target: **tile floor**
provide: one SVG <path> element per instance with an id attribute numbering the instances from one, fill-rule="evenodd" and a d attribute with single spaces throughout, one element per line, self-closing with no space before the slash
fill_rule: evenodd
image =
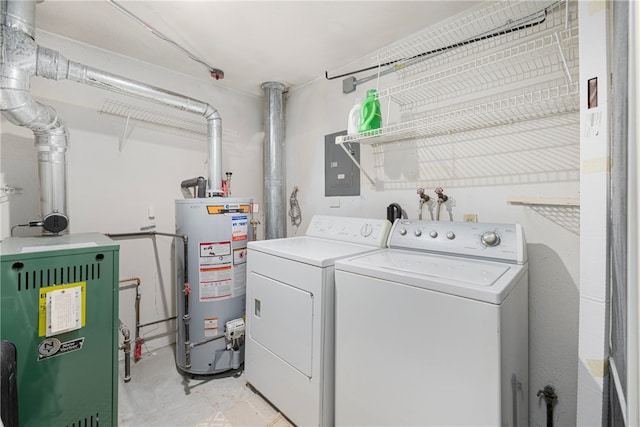
<path id="1" fill-rule="evenodd" d="M 119 363 L 119 389 L 118 410 L 119 426 L 124 427 L 169 426 L 202 427 L 293 427 L 287 419 L 247 385 L 242 372 L 223 375 L 215 379 L 201 378 L 192 379 L 180 374 L 175 365 L 175 355 L 173 345 L 151 350 L 145 349 L 141 360 L 136 363 L 131 362 L 131 381 L 124 384 L 124 361 Z"/>

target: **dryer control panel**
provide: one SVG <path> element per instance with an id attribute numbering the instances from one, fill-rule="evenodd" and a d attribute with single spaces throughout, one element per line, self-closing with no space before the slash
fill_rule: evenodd
<path id="1" fill-rule="evenodd" d="M 385 219 L 375 219 L 344 217 L 315 215 L 312 219 L 310 224 L 305 234 L 307 236 L 336 240 L 379 247 L 386 247 L 387 240 L 391 226 L 391 223 Z"/>
<path id="2" fill-rule="evenodd" d="M 522 227 L 518 224 L 476 223 L 470 222 L 452 222 L 399 219 L 394 222 L 389 238 L 389 248 L 416 250 L 443 254 L 483 258 L 522 264 L 527 261 L 526 244 Z"/>

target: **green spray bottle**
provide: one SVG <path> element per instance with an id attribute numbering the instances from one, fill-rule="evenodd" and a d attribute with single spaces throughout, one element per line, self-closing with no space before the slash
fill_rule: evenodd
<path id="1" fill-rule="evenodd" d="M 380 102 L 377 97 L 377 91 L 374 89 L 369 89 L 367 93 L 366 99 L 362 102 L 360 110 L 360 119 L 358 128 L 358 132 L 363 132 L 381 128 L 382 123 Z"/>

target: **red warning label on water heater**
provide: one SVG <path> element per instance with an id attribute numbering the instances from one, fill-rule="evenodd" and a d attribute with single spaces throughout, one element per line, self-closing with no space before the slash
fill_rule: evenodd
<path id="1" fill-rule="evenodd" d="M 233 266 L 232 268 L 233 256 L 231 250 L 231 242 L 228 241 L 224 242 L 212 242 L 200 243 L 199 248 L 200 255 L 199 260 L 199 301 L 211 301 L 229 298 L 234 296 L 233 281 Z"/>
<path id="2" fill-rule="evenodd" d="M 200 257 L 217 257 L 231 254 L 231 246 L 230 242 L 212 242 L 210 243 L 200 243 Z"/>

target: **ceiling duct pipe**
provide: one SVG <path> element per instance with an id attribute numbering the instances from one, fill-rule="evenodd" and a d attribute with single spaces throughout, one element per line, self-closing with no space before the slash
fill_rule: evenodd
<path id="1" fill-rule="evenodd" d="M 1 0 L 0 5 L 1 16 L 0 63 L 1 76 L 0 85 L 0 109 L 5 117 L 14 124 L 31 129 L 35 135 L 39 166 L 41 199 L 41 213 L 43 220 L 38 223 L 48 231 L 57 233 L 67 228 L 66 153 L 68 149 L 68 132 L 58 119 L 55 110 L 34 100 L 30 93 L 30 78 L 35 75 L 56 80 L 66 79 L 153 102 L 203 116 L 207 121 L 208 158 L 209 176 L 207 187 L 207 196 L 219 196 L 223 195 L 221 166 L 222 150 L 222 135 L 221 118 L 217 110 L 207 103 L 71 61 L 56 51 L 35 44 L 35 1 Z"/>
<path id="2" fill-rule="evenodd" d="M 277 82 L 265 82 L 261 86 L 265 93 L 264 112 L 265 130 L 264 153 L 264 166 L 265 182 L 264 186 L 265 208 L 265 240 L 286 237 L 286 194 L 284 174 L 283 99 L 284 84 Z"/>
<path id="3" fill-rule="evenodd" d="M 40 209 L 41 221 L 35 221 L 29 224 L 42 226 L 46 231 L 56 234 L 65 230 L 68 224 L 67 211 L 67 172 L 66 167 L 69 135 L 66 128 L 58 118 L 54 109 L 35 101 L 30 94 L 30 77 L 35 74 L 37 53 L 37 47 L 35 41 L 35 1 L 9 1 L 3 0 L 0 4 L 1 27 L 0 32 L 0 109 L 5 117 L 14 124 L 25 127 L 33 131 L 38 155 L 38 171 L 40 186 Z"/>
<path id="4" fill-rule="evenodd" d="M 217 110 L 205 102 L 190 98 L 180 94 L 120 76 L 69 60 L 56 51 L 38 45 L 36 75 L 51 79 L 58 80 L 66 79 L 145 100 L 203 116 L 207 121 L 208 160 L 209 173 L 207 185 L 207 197 L 223 195 L 221 166 L 222 150 L 222 134 L 221 117 Z"/>

